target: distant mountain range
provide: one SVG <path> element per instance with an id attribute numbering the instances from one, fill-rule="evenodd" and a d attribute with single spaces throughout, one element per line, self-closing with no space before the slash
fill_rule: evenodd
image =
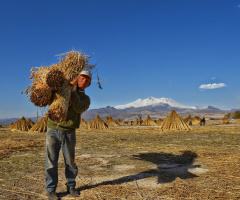
<path id="1" fill-rule="evenodd" d="M 156 119 L 164 117 L 169 114 L 170 111 L 174 109 L 177 113 L 184 117 L 188 116 L 189 114 L 193 116 L 204 115 L 209 115 L 219 113 L 223 115 L 230 112 L 233 112 L 240 109 L 222 110 L 215 107 L 210 106 L 206 107 L 194 106 L 187 106 L 179 103 L 169 98 L 161 98 L 149 97 L 145 99 L 138 99 L 135 101 L 124 105 L 120 105 L 113 107 L 109 106 L 102 108 L 95 109 L 91 109 L 83 113 L 82 117 L 87 121 L 89 121 L 95 118 L 97 113 L 104 121 L 107 116 L 112 116 L 113 119 L 119 119 L 123 121 L 129 121 L 134 120 L 139 117 L 146 118 L 149 114 L 152 119 Z M 10 124 L 20 118 L 8 118 L 6 119 L 0 119 L 0 124 L 4 125 L 6 124 Z M 31 120 L 36 121 L 36 117 L 32 117 Z"/>
<path id="2" fill-rule="evenodd" d="M 139 117 L 146 118 L 148 114 L 153 119 L 157 119 L 160 117 L 164 117 L 169 114 L 170 111 L 174 109 L 177 112 L 183 116 L 187 116 L 190 114 L 196 116 L 200 114 L 209 115 L 215 113 L 222 113 L 222 114 L 236 111 L 237 109 L 226 110 L 222 110 L 218 108 L 210 106 L 206 107 L 194 106 L 187 106 L 179 103 L 169 98 L 161 98 L 149 97 L 145 99 L 137 99 L 136 101 L 123 105 L 119 105 L 114 107 L 108 106 L 104 108 L 95 109 L 91 109 L 83 113 L 82 117 L 88 121 L 94 118 L 98 113 L 103 120 L 106 117 L 111 115 L 113 119 L 118 119 L 126 121 L 134 120 Z"/>

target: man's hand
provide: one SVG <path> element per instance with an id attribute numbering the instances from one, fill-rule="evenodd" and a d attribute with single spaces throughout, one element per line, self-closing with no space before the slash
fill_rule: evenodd
<path id="1" fill-rule="evenodd" d="M 72 85 L 72 92 L 76 91 L 77 87 L 77 85 L 76 81 L 73 81 L 69 83 Z"/>

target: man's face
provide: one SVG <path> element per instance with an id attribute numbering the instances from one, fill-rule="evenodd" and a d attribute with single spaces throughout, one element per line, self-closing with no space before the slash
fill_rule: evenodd
<path id="1" fill-rule="evenodd" d="M 89 87 L 91 83 L 91 78 L 85 75 L 81 75 L 77 77 L 78 88 L 83 91 L 85 90 L 85 88 Z"/>

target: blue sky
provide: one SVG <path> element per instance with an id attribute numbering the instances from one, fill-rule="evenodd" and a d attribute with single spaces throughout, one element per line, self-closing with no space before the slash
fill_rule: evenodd
<path id="1" fill-rule="evenodd" d="M 30 83 L 30 71 L 31 67 L 48 66 L 59 61 L 56 55 L 73 49 L 81 51 L 85 54 L 91 56 L 90 62 L 94 64 L 98 60 L 97 68 L 100 78 L 110 82 L 102 82 L 103 89 L 99 90 L 96 81 L 85 91 L 91 98 L 92 103 L 90 108 L 96 108 L 126 104 L 139 98 L 144 99 L 150 96 L 158 98 L 164 97 L 172 99 L 182 104 L 190 106 L 213 106 L 224 109 L 235 108 L 240 108 L 240 0 L 104 0 L 51 0 L 0 0 L 0 87 L 1 91 L 0 100 L 0 118 L 17 117 L 24 116 L 28 117 L 36 115 L 36 109 L 24 94 L 20 95 Z"/>

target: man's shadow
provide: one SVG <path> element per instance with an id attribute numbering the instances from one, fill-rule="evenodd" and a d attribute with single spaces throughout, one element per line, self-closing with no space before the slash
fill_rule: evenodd
<path id="1" fill-rule="evenodd" d="M 156 169 L 152 169 L 145 171 L 132 175 L 122 177 L 117 179 L 106 181 L 99 183 L 91 185 L 82 186 L 76 189 L 80 191 L 82 190 L 89 189 L 97 187 L 101 185 L 109 185 L 120 184 L 140 180 L 146 178 L 153 177 L 157 177 L 158 179 L 157 183 L 169 183 L 174 181 L 178 177 L 182 179 L 186 179 L 190 178 L 199 177 L 187 170 L 199 167 L 201 165 L 192 165 L 197 157 L 196 153 L 189 151 L 183 151 L 181 155 L 176 155 L 168 153 L 142 153 L 137 155 L 133 155 L 134 160 L 135 159 L 149 162 L 154 163 L 157 167 Z"/>

